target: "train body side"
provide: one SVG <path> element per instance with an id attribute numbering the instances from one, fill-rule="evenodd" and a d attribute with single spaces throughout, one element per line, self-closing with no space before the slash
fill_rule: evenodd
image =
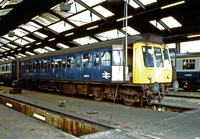
<path id="1" fill-rule="evenodd" d="M 177 54 L 177 67 L 176 65 L 177 71 L 177 80 L 179 81 L 180 85 L 180 87 L 184 88 L 186 90 L 194 90 L 194 91 L 200 88 L 200 82 L 199 84 L 200 78 L 200 55 L 196 53 L 194 54 Z"/>

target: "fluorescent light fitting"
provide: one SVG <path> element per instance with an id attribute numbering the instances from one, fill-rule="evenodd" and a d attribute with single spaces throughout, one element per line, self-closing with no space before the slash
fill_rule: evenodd
<path id="1" fill-rule="evenodd" d="M 18 51 L 22 50 L 22 48 L 19 48 Z"/>
<path id="2" fill-rule="evenodd" d="M 56 5 L 49 10 L 51 10 L 55 8 L 61 4 L 58 4 Z"/>
<path id="3" fill-rule="evenodd" d="M 13 51 L 15 50 L 11 51 L 11 53 L 15 52 Z"/>
<path id="4" fill-rule="evenodd" d="M 30 48 L 32 46 L 29 45 L 27 46 L 26 47 L 26 48 Z"/>
<path id="5" fill-rule="evenodd" d="M 122 18 L 115 20 L 118 22 L 126 19 L 126 17 L 124 17 Z M 132 15 L 130 16 L 128 16 L 127 19 L 129 19 L 133 17 Z"/>
<path id="6" fill-rule="evenodd" d="M 36 45 L 40 45 L 41 43 L 42 42 L 38 42 L 37 44 L 36 42 Z"/>
<path id="7" fill-rule="evenodd" d="M 100 27 L 97 25 L 95 26 L 94 26 L 87 28 L 87 30 L 91 30 L 92 29 Z"/>
<path id="8" fill-rule="evenodd" d="M 37 18 L 38 17 L 40 16 L 38 15 L 34 17 L 30 20 L 33 20 Z"/>
<path id="9" fill-rule="evenodd" d="M 185 1 L 181 1 L 176 3 L 171 4 L 161 7 L 161 9 L 165 9 L 171 7 L 185 3 Z"/>
<path id="10" fill-rule="evenodd" d="M 200 37 L 200 34 L 195 34 L 197 35 L 190 35 L 186 37 L 189 38 Z"/>
<path id="11" fill-rule="evenodd" d="M 2 9 L 3 8 L 10 2 L 8 1 L 2 5 Z"/>
<path id="12" fill-rule="evenodd" d="M 35 114 L 34 112 L 33 117 L 34 117 L 43 121 L 45 121 L 46 118 L 38 114 Z"/>
<path id="13" fill-rule="evenodd" d="M 5 53 L 6 56 L 8 53 Z"/>
<path id="14" fill-rule="evenodd" d="M 65 36 L 70 36 L 74 34 L 74 32 L 70 32 L 72 33 L 65 34 Z"/>
<path id="15" fill-rule="evenodd" d="M 7 106 L 12 108 L 12 104 L 10 103 L 6 103 L 6 107 Z"/>
<path id="16" fill-rule="evenodd" d="M 47 41 L 53 41 L 57 38 L 52 38 Z"/>

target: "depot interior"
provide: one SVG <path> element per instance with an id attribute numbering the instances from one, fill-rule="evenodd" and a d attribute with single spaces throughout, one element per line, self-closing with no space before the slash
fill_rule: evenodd
<path id="1" fill-rule="evenodd" d="M 0 60 L 3 61 L 35 55 L 84 45 L 85 44 L 95 43 L 117 38 L 125 37 L 126 33 L 126 16 L 127 18 L 127 36 L 146 33 L 153 33 L 162 35 L 165 43 L 171 48 L 175 48 L 178 53 L 198 51 L 198 47 L 200 35 L 200 20 L 199 16 L 200 12 L 199 8 L 200 4 L 200 0 L 169 0 L 165 1 L 161 0 L 86 0 L 58 0 L 54 1 L 44 0 L 40 1 L 36 0 L 29 1 L 25 0 L 0 0 Z"/>

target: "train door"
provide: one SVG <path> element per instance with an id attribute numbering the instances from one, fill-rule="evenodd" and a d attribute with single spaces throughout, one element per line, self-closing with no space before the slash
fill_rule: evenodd
<path id="1" fill-rule="evenodd" d="M 66 57 L 62 58 L 62 75 L 61 79 L 64 80 L 68 79 L 66 77 L 67 68 L 66 65 L 66 58 L 64 58 Z"/>
<path id="2" fill-rule="evenodd" d="M 59 58 L 55 58 L 54 61 L 54 79 L 59 80 L 61 80 L 62 75 L 61 68 L 62 60 L 59 56 Z"/>
<path id="3" fill-rule="evenodd" d="M 93 55 L 93 61 L 92 76 L 92 80 L 97 82 L 100 81 L 100 59 L 99 52 L 94 52 Z"/>
<path id="4" fill-rule="evenodd" d="M 81 69 L 82 71 L 81 66 L 81 55 L 76 55 L 76 64 L 74 72 L 75 72 L 75 79 L 76 81 L 80 81 L 81 79 Z"/>
<path id="5" fill-rule="evenodd" d="M 106 51 L 101 51 L 100 55 L 101 59 L 100 64 L 101 64 L 100 69 L 100 81 L 103 82 L 111 82 L 111 50 L 104 50 Z"/>
<path id="6" fill-rule="evenodd" d="M 124 78 L 123 77 L 124 71 L 123 67 L 124 69 L 123 64 L 123 45 L 113 45 L 112 48 L 112 82 L 123 82 Z"/>
<path id="7" fill-rule="evenodd" d="M 74 81 L 75 79 L 75 65 L 76 67 L 75 62 L 75 56 L 71 55 L 72 56 L 68 56 L 67 59 L 67 69 L 66 76 L 67 80 L 69 80 Z"/>
<path id="8" fill-rule="evenodd" d="M 82 79 L 80 80 L 85 81 L 92 81 L 92 65 L 93 67 L 92 58 L 92 53 L 86 53 L 88 54 L 83 54 L 82 57 L 82 62 L 81 77 Z"/>

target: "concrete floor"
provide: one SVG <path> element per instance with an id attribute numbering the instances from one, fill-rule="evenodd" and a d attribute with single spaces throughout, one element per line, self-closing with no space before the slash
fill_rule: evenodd
<path id="1" fill-rule="evenodd" d="M 151 138 L 178 139 L 183 138 L 190 139 L 200 138 L 200 131 L 199 133 L 200 125 L 200 99 L 188 98 L 165 97 L 161 104 L 167 105 L 190 108 L 190 111 L 186 111 L 181 113 L 168 111 L 160 112 L 156 112 L 152 109 L 148 108 L 142 108 L 138 106 L 126 106 L 122 103 L 118 102 L 113 105 L 113 102 L 111 101 L 96 102 L 92 97 L 88 97 L 78 96 L 79 97 L 72 96 L 52 94 L 45 93 L 34 91 L 23 90 L 21 94 L 9 94 L 10 87 L 1 86 L 0 89 L 4 91 L 2 94 L 11 96 L 15 98 L 24 100 L 35 104 L 44 106 L 58 111 L 88 119 L 106 124 L 109 124 L 115 127 L 124 131 L 129 135 L 127 138 L 135 137 L 142 138 Z M 175 94 L 182 95 L 192 95 L 200 98 L 200 92 L 195 93 L 179 91 L 179 92 Z M 65 100 L 65 109 L 58 107 L 60 100 Z M 169 94 L 174 94 L 174 91 Z M 111 121 L 110 119 L 112 113 Z"/>

